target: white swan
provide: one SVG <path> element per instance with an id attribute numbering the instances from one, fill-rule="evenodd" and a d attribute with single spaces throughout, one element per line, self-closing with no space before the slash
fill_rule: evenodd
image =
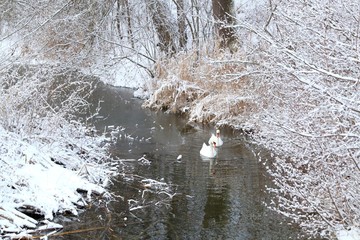
<path id="1" fill-rule="evenodd" d="M 216 143 L 216 147 L 219 147 L 223 145 L 223 142 L 220 136 L 220 131 L 218 128 L 216 131 L 216 137 L 213 133 L 209 140 L 210 141 L 208 141 L 210 145 L 213 141 L 214 142 Z"/>
<path id="2" fill-rule="evenodd" d="M 215 157 L 217 154 L 216 148 L 216 144 L 214 141 L 212 144 L 208 145 L 205 143 L 204 142 L 200 151 L 200 154 L 203 156 L 210 158 L 215 158 Z"/>

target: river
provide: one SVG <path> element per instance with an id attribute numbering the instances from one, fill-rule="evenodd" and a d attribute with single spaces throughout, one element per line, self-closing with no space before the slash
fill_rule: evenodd
<path id="1" fill-rule="evenodd" d="M 272 185 L 264 166 L 253 154 L 258 152 L 257 147 L 252 145 L 239 133 L 227 128 L 221 128 L 224 144 L 219 150 L 217 158 L 211 161 L 200 156 L 199 151 L 203 142 L 207 142 L 215 128 L 200 124 L 188 127 L 185 117 L 148 110 L 141 108 L 141 100 L 133 98 L 133 90 L 111 87 L 96 91 L 94 100 L 102 99 L 100 115 L 95 123 L 100 130 L 112 125 L 121 129 L 116 137 L 116 143 L 111 151 L 114 157 L 128 160 L 122 167 L 123 174 L 114 180 L 110 189 L 116 197 L 109 204 L 97 204 L 82 212 L 78 218 L 67 216 L 58 216 L 57 221 L 64 225 L 64 230 L 57 236 L 49 239 L 247 239 L 308 239 L 304 237 L 299 237 L 300 230 L 287 219 L 268 209 L 264 204 L 270 202 L 270 197 L 265 190 L 265 185 Z M 148 178 L 168 185 L 170 194 L 148 188 L 141 181 Z M 144 156 L 151 164 L 144 164 L 137 160 Z M 178 155 L 182 155 L 181 161 L 177 160 Z"/>

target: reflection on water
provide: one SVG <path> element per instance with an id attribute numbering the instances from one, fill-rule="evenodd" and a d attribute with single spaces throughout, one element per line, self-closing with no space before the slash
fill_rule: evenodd
<path id="1" fill-rule="evenodd" d="M 121 131 L 115 147 L 112 152 L 116 156 L 123 159 L 137 159 L 144 156 L 151 161 L 151 165 L 141 165 L 136 162 L 128 163 L 127 176 L 132 176 L 133 181 L 125 181 L 121 176 L 110 189 L 116 195 L 121 196 L 104 208 L 94 207 L 81 214 L 79 221 L 65 223 L 66 219 L 58 219 L 65 225 L 64 234 L 53 239 L 297 239 L 298 229 L 290 225 L 288 220 L 267 209 L 262 202 L 269 202 L 268 196 L 264 190 L 265 185 L 269 183 L 262 165 L 252 154 L 252 147 L 229 129 L 222 129 L 224 144 L 219 150 L 217 158 L 213 160 L 203 159 L 199 153 L 202 143 L 208 141 L 212 129 L 205 126 L 196 126 L 185 131 L 186 120 L 180 117 L 141 109 L 139 100 L 131 98 L 133 91 L 113 88 L 96 93 L 103 99 L 101 114 L 107 118 L 96 123 L 100 130 L 109 125 L 121 126 L 126 129 Z M 141 177 L 150 178 L 170 184 L 176 194 L 172 199 L 164 193 L 154 193 L 143 188 L 140 183 Z M 145 207 L 129 211 L 135 201 Z M 181 161 L 177 161 L 177 155 L 182 155 Z M 78 233 L 67 234 L 73 230 Z"/>

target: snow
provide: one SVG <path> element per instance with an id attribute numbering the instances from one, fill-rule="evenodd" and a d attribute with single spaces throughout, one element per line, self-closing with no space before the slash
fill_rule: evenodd
<path id="1" fill-rule="evenodd" d="M 99 75 L 102 81 L 106 83 L 110 84 L 114 86 L 130 88 L 137 89 L 144 85 L 144 84 L 149 77 L 145 70 L 128 61 L 123 61 L 116 64 L 112 67 L 107 69 L 103 72 L 96 72 L 95 74 Z"/>
<path id="2" fill-rule="evenodd" d="M 358 228 L 352 228 L 349 230 L 341 230 L 336 233 L 336 236 L 338 240 L 359 240 L 360 238 L 360 229 Z"/>
<path id="3" fill-rule="evenodd" d="M 46 219 L 52 219 L 54 213 L 67 210 L 71 212 L 72 214 L 77 215 L 77 209 L 71 205 L 75 203 L 79 200 L 79 195 L 76 191 L 78 188 L 90 191 L 94 190 L 102 192 L 105 190 L 99 188 L 95 185 L 89 183 L 82 178 L 73 171 L 70 171 L 58 165 L 53 164 L 48 168 L 38 164 L 26 164 L 16 173 L 20 175 L 26 176 L 25 180 L 27 184 L 27 188 L 25 189 L 22 197 L 18 199 L 25 205 L 36 206 L 41 206 L 40 208 Z"/>
<path id="4" fill-rule="evenodd" d="M 33 219 L 14 209 L 26 206 L 31 206 L 37 209 L 39 213 L 49 220 L 53 219 L 55 213 L 70 212 L 76 216 L 78 213 L 75 203 L 84 202 L 83 197 L 77 190 L 79 190 L 101 194 L 105 192 L 104 188 L 98 184 L 93 183 L 80 174 L 80 171 L 72 171 L 51 161 L 50 156 L 68 155 L 75 162 L 77 158 L 75 152 L 72 157 L 70 152 L 52 152 L 53 148 L 32 140 L 30 144 L 15 133 L 8 132 L 0 125 L 0 160 L 1 164 L 0 187 L 0 220 L 1 226 L 7 226 L 6 231 L 11 231 L 20 232 L 23 226 L 30 228 L 35 228 L 38 223 Z M 93 170 L 91 174 L 97 174 Z M 12 218 L 12 221 L 7 220 Z"/>

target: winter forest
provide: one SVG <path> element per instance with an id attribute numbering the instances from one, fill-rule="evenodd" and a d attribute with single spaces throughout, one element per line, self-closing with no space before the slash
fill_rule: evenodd
<path id="1" fill-rule="evenodd" d="M 262 159 L 276 185 L 267 190 L 274 200 L 268 207 L 294 220 L 310 235 L 339 240 L 341 231 L 360 233 L 360 19 L 360 2 L 348 0 L 167 0 L 86 0 L 35 1 L 3 0 L 0 4 L 0 232 L 18 232 L 38 225 L 35 220 L 21 213 L 21 206 L 33 206 L 51 221 L 54 213 L 69 212 L 76 214 L 78 207 L 72 203 L 87 204 L 76 190 L 86 191 L 89 199 L 96 193 L 106 198 L 112 197 L 105 189 L 118 169 L 107 153 L 108 142 L 105 135 L 95 133 L 89 122 L 98 110 L 88 102 L 88 97 L 97 85 L 105 83 L 137 89 L 134 95 L 144 99 L 144 107 L 176 114 L 185 114 L 191 122 L 207 123 L 219 126 L 227 125 L 245 132 L 251 141 L 271 151 L 274 160 Z M 69 182 L 41 184 L 34 176 L 40 173 L 44 176 L 65 175 Z M 68 191 L 66 199 L 56 194 L 61 191 Z"/>

